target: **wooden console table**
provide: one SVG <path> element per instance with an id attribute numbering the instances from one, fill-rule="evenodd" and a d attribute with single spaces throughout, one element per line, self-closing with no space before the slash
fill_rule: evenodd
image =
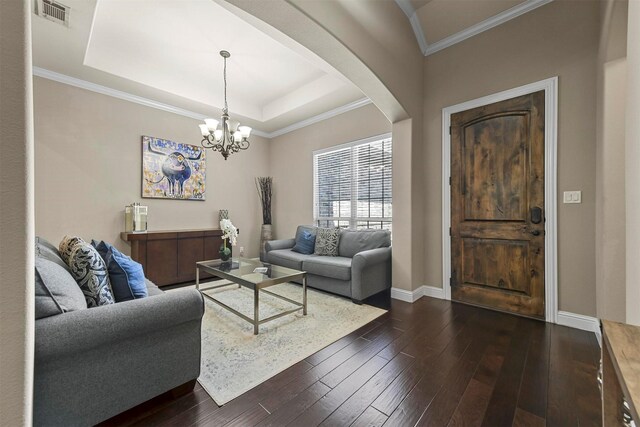
<path id="1" fill-rule="evenodd" d="M 603 383 L 602 387 L 603 403 L 603 423 L 604 427 L 615 426 L 625 426 L 625 421 L 623 413 L 627 412 L 637 424 L 640 420 L 638 413 L 640 406 L 640 327 L 604 320 L 602 324 L 603 337 L 602 354 Z M 623 399 L 628 405 L 628 411 L 623 410 Z"/>
<path id="2" fill-rule="evenodd" d="M 131 244 L 131 258 L 142 264 L 147 277 L 158 286 L 165 286 L 187 282 L 195 280 L 196 262 L 215 259 L 219 259 L 219 250 L 222 243 L 222 231 L 218 229 L 196 229 L 194 230 L 176 230 L 150 231 L 143 233 L 122 232 L 120 238 Z"/>

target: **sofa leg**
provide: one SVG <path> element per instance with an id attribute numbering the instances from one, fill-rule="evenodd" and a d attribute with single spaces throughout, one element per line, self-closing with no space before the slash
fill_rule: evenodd
<path id="1" fill-rule="evenodd" d="M 362 300 L 352 299 L 352 302 L 357 305 L 362 305 L 363 303 L 363 301 Z"/>
<path id="2" fill-rule="evenodd" d="M 197 380 L 196 378 L 185 383 L 170 390 L 169 392 L 173 398 L 177 398 L 187 394 L 192 391 L 195 387 Z"/>

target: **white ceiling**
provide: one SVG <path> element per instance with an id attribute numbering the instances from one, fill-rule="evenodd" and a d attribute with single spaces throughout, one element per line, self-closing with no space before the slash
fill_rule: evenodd
<path id="1" fill-rule="evenodd" d="M 217 116 L 224 103 L 222 75 L 223 61 L 218 52 L 224 49 L 232 53 L 227 63 L 228 101 L 231 116 L 264 132 L 271 132 L 364 98 L 362 92 L 316 55 L 272 29 L 251 21 L 250 16 L 243 19 L 211 0 L 168 0 L 146 1 L 118 0 L 65 0 L 64 4 L 71 7 L 69 28 L 35 16 L 33 20 L 33 62 L 36 67 L 206 115 Z"/>
<path id="2" fill-rule="evenodd" d="M 171 111 L 179 111 L 193 117 L 218 116 L 223 105 L 222 59 L 218 52 L 223 49 L 232 52 L 228 64 L 228 101 L 231 117 L 267 135 L 274 136 L 361 105 L 368 102 L 360 90 L 314 53 L 271 27 L 222 0 L 62 0 L 71 10 L 68 28 L 34 15 L 33 22 L 33 62 L 38 75 Z M 482 32 L 545 4 L 552 0 L 394 0 L 407 16 L 423 54 L 429 55 Z"/>

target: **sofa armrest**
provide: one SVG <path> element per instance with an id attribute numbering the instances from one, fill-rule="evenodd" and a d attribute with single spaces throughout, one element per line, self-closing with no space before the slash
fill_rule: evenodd
<path id="1" fill-rule="evenodd" d="M 391 260 L 391 256 L 392 252 L 391 247 L 383 247 L 385 248 L 380 248 L 363 251 L 358 253 L 353 257 L 352 266 L 353 269 L 361 269 L 371 265 L 386 262 Z"/>
<path id="2" fill-rule="evenodd" d="M 187 322 L 200 320 L 204 313 L 204 301 L 200 292 L 194 289 L 186 289 L 155 296 L 61 314 L 37 320 L 35 324 L 35 360 L 49 360 L 78 353 L 102 346 L 173 327 Z"/>
<path id="3" fill-rule="evenodd" d="M 391 259 L 392 251 L 391 247 L 385 247 L 360 252 L 355 255 L 352 260 L 352 299 L 359 301 L 391 287 Z"/>
<path id="4" fill-rule="evenodd" d="M 273 250 L 290 249 L 295 246 L 295 239 L 283 239 L 281 240 L 272 240 L 265 243 L 265 249 L 267 253 Z"/>

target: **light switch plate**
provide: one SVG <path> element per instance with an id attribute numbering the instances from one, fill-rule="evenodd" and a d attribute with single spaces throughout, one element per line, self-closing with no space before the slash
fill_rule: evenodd
<path id="1" fill-rule="evenodd" d="M 565 191 L 563 194 L 563 202 L 566 204 L 570 204 L 581 203 L 581 191 Z"/>

